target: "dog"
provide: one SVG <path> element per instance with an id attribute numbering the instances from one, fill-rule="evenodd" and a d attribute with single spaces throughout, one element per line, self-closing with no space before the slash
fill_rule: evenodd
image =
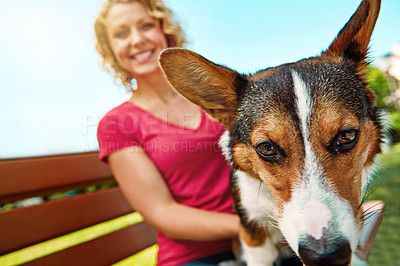
<path id="1" fill-rule="evenodd" d="M 368 88 L 365 69 L 368 64 L 367 58 L 369 42 L 380 10 L 380 0 L 363 0 L 356 11 L 327 49 L 318 56 L 266 69 L 247 75 L 214 63 L 191 51 L 179 48 L 170 48 L 163 51 L 159 59 L 161 68 L 170 84 L 185 97 L 202 108 L 211 116 L 223 124 L 228 131 L 221 138 L 222 150 L 232 166 L 231 182 L 236 211 L 240 217 L 240 239 L 243 245 L 243 257 L 248 265 L 272 265 L 278 256 L 277 242 L 281 233 L 290 247 L 305 265 L 350 265 L 363 227 L 362 195 L 371 178 L 377 156 L 381 151 L 383 140 L 383 127 L 381 110 L 373 104 L 375 94 Z"/>

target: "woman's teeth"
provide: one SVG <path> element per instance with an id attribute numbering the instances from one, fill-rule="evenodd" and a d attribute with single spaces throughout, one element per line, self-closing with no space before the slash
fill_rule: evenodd
<path id="1" fill-rule="evenodd" d="M 138 60 L 140 60 L 144 59 L 148 57 L 152 54 L 152 51 L 149 51 L 147 52 L 135 55 L 134 58 Z"/>

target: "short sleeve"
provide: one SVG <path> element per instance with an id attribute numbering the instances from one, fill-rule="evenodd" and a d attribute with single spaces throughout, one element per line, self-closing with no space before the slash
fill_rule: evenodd
<path id="1" fill-rule="evenodd" d="M 124 112 L 114 109 L 108 113 L 103 117 L 99 123 L 97 131 L 97 135 L 99 146 L 99 159 L 107 163 L 108 161 L 108 156 L 112 153 L 117 151 L 128 147 L 139 146 L 140 140 L 140 130 L 138 130 L 137 126 L 132 125 L 132 122 L 138 120 L 132 118 L 130 113 Z M 131 130 L 134 126 L 137 130 Z"/>

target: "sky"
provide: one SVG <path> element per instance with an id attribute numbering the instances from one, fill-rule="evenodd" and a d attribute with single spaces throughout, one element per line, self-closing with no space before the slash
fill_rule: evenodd
<path id="1" fill-rule="evenodd" d="M 93 151 L 97 150 L 96 130 L 98 122 L 105 113 L 130 97 L 125 88 L 115 82 L 108 73 L 101 69 L 95 47 L 93 24 L 100 5 L 100 0 L 62 0 L 58 1 L 42 0 L 14 0 L 0 2 L 0 159 Z M 243 73 L 253 73 L 261 69 L 317 55 L 325 50 L 359 5 L 360 0 L 311 0 L 307 1 L 291 0 L 164 0 L 186 32 L 189 42 L 186 47 L 219 64 L 225 65 Z M 400 42 L 400 0 L 384 0 L 371 43 L 371 57 L 374 65 L 379 66 L 379 59 L 390 52 L 394 45 Z"/>

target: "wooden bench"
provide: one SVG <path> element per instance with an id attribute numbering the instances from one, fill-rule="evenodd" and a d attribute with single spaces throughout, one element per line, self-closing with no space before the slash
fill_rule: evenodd
<path id="1" fill-rule="evenodd" d="M 0 256 L 57 237 L 134 212 L 123 197 L 119 188 L 115 187 L 93 191 L 59 199 L 46 201 L 40 204 L 8 210 L 0 211 Z M 92 186 L 100 186 L 114 181 L 112 174 L 108 166 L 98 160 L 97 153 L 83 153 L 66 155 L 21 159 L 4 160 L 0 161 L 0 204 L 12 202 L 38 196 L 47 197 L 57 192 L 64 192 L 83 189 Z M 92 265 L 96 266 L 112 264 L 130 256 L 156 243 L 155 230 L 143 221 L 114 232 L 25 263 L 24 265 Z M 372 218 L 368 219 L 357 251 L 358 258 L 367 261 L 376 233 L 382 220 L 383 203 L 379 202 L 370 202 L 364 206 L 370 213 L 377 212 Z"/>
<path id="2" fill-rule="evenodd" d="M 43 203 L 30 206 L 0 211 L 0 256 L 57 237 L 134 212 L 123 197 L 119 188 L 115 186 L 107 189 L 103 189 L 54 200 L 44 201 Z M 22 159 L 4 160 L 0 161 L 0 204 L 8 203 L 33 197 L 47 197 L 57 192 L 64 192 L 78 190 L 93 186 L 100 186 L 114 181 L 112 174 L 108 166 L 98 160 L 96 153 L 75 154 Z M 122 229 L 94 239 L 29 262 L 23 265 L 109 265 L 128 257 L 156 243 L 155 230 L 143 221 Z"/>

